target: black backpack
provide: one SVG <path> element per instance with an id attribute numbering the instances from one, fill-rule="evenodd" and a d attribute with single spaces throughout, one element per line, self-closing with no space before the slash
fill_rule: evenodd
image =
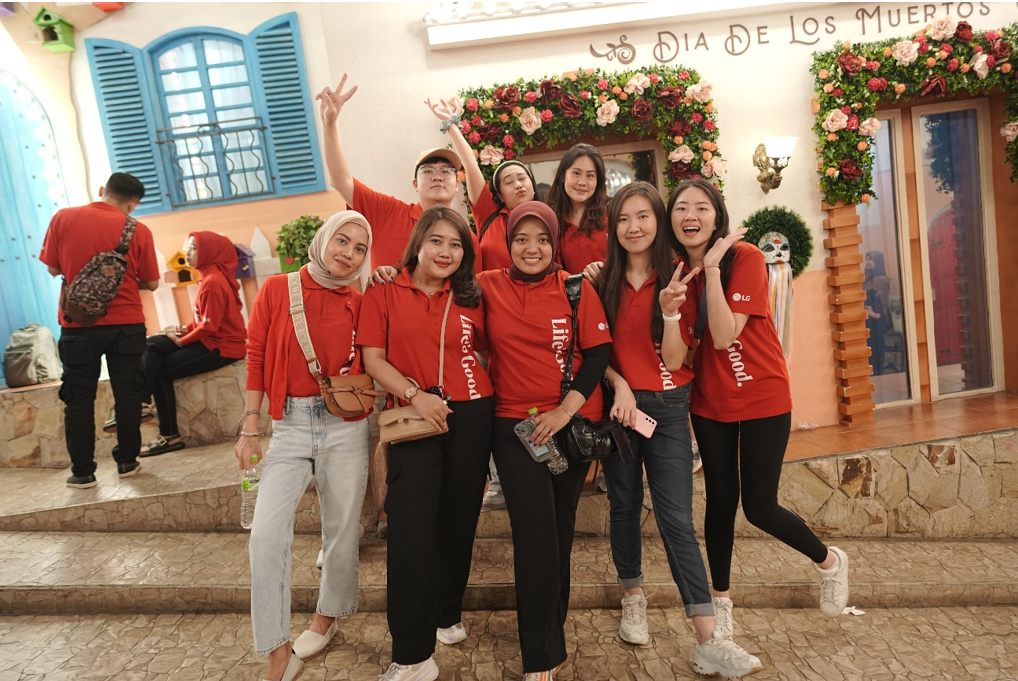
<path id="1" fill-rule="evenodd" d="M 138 222 L 132 216 L 127 216 L 125 227 L 119 243 L 114 250 L 99 253 L 85 264 L 68 285 L 65 277 L 60 306 L 65 321 L 74 322 L 82 326 L 89 327 L 94 325 L 107 314 L 107 307 L 117 294 L 122 284 L 128 265 L 126 256 Z"/>

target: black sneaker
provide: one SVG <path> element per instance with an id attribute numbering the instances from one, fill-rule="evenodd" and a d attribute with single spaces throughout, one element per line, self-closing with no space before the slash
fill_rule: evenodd
<path id="1" fill-rule="evenodd" d="M 117 464 L 118 473 L 120 478 L 125 478 L 133 476 L 138 473 L 141 467 L 140 463 L 137 461 L 134 462 L 122 463 Z"/>
<path id="2" fill-rule="evenodd" d="M 71 488 L 82 489 L 87 489 L 97 486 L 97 480 L 94 475 L 78 476 L 71 475 L 66 482 L 67 486 Z"/>

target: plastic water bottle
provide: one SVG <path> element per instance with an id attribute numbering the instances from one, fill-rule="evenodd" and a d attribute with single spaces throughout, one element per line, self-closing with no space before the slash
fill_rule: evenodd
<path id="1" fill-rule="evenodd" d="M 533 459 L 539 463 L 546 463 L 553 474 L 559 474 L 568 469 L 568 462 L 562 454 L 555 439 L 550 439 L 545 445 L 536 445 L 529 439 L 536 429 L 535 417 L 538 411 L 535 406 L 528 411 L 529 417 L 516 425 L 514 429 L 519 439 Z"/>
<path id="2" fill-rule="evenodd" d="M 241 524 L 244 529 L 250 529 L 252 528 L 256 502 L 260 480 L 260 471 L 258 466 L 254 466 L 242 471 L 241 482 Z"/>

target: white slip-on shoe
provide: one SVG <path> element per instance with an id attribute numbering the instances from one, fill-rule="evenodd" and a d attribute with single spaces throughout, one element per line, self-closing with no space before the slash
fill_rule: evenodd
<path id="1" fill-rule="evenodd" d="M 446 645 L 454 645 L 466 639 L 467 635 L 464 625 L 460 622 L 451 627 L 443 628 L 438 628 L 436 632 L 436 637 L 439 642 Z"/>
<path id="2" fill-rule="evenodd" d="M 316 565 L 317 569 L 321 570 L 323 566 L 324 562 L 324 549 L 320 549 L 316 561 Z"/>
<path id="3" fill-rule="evenodd" d="M 287 666 L 280 680 L 281 681 L 294 681 L 301 676 L 304 670 L 304 665 L 300 658 L 296 654 L 292 654 Z M 263 681 L 269 681 L 267 678 Z"/>
<path id="4" fill-rule="evenodd" d="M 728 640 L 732 640 L 734 635 L 733 604 L 730 598 L 724 597 L 712 597 L 712 603 L 714 607 L 715 626 L 721 637 Z"/>
<path id="5" fill-rule="evenodd" d="M 695 646 L 691 667 L 698 674 L 706 676 L 720 675 L 726 678 L 736 678 L 744 676 L 762 667 L 760 660 L 746 651 L 735 643 L 722 637 L 716 629 L 713 638 L 702 644 L 694 638 Z"/>
<path id="6" fill-rule="evenodd" d="M 316 655 L 324 650 L 335 635 L 338 629 L 338 620 L 335 620 L 324 635 L 316 633 L 310 630 L 303 632 L 296 640 L 293 645 L 294 654 L 302 660 L 306 660 Z"/>
<path id="7" fill-rule="evenodd" d="M 635 594 L 628 596 L 624 596 L 621 602 L 622 606 L 622 615 L 619 632 L 620 638 L 629 643 L 636 645 L 647 645 L 650 640 L 646 614 L 647 600 L 645 596 L 640 594 Z"/>
<path id="8" fill-rule="evenodd" d="M 400 665 L 396 663 L 392 663 L 385 673 L 379 677 L 378 681 L 433 681 L 439 678 L 439 669 L 433 658 L 429 657 L 428 659 L 420 663 L 413 665 Z"/>
<path id="9" fill-rule="evenodd" d="M 843 550 L 835 547 L 830 547 L 830 551 L 836 555 L 837 561 L 835 565 L 826 570 L 816 566 L 820 587 L 820 608 L 823 614 L 828 617 L 836 617 L 842 614 L 847 604 L 849 597 L 849 584 L 848 580 L 849 558 Z"/>

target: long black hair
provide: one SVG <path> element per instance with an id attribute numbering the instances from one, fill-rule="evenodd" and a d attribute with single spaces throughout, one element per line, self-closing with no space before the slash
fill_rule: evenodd
<path id="1" fill-rule="evenodd" d="M 626 185 L 618 191 L 608 206 L 608 228 L 613 236 L 609 236 L 605 264 L 596 282 L 596 289 L 602 301 L 610 328 L 614 330 L 621 298 L 621 292 L 626 283 L 626 272 L 629 255 L 618 238 L 617 232 L 618 222 L 625 203 L 631 197 L 644 197 L 650 202 L 657 225 L 657 231 L 651 246 L 651 262 L 656 281 L 655 294 L 653 298 L 650 330 L 655 343 L 662 342 L 664 327 L 658 293 L 667 286 L 674 272 L 673 258 L 674 254 L 670 238 L 671 230 L 665 206 L 655 187 L 647 182 L 640 181 Z"/>
<path id="2" fill-rule="evenodd" d="M 516 160 L 512 160 L 504 162 L 497 167 L 489 183 L 489 189 L 497 208 L 487 217 L 478 232 L 478 241 L 483 238 L 485 233 L 506 205 L 501 193 L 501 188 L 500 181 L 502 173 L 507 167 L 514 166 L 519 166 L 525 171 L 529 178 L 534 192 L 534 200 L 537 200 L 535 179 L 531 170 L 526 164 Z"/>
<path id="3" fill-rule="evenodd" d="M 720 192 L 714 184 L 702 179 L 689 179 L 680 183 L 672 193 L 667 206 L 667 210 L 670 240 L 671 246 L 687 266 L 691 267 L 689 255 L 675 234 L 675 226 L 671 224 L 674 207 L 681 194 L 691 188 L 699 188 L 707 194 L 716 213 L 715 229 L 709 239 L 705 252 L 710 250 L 717 241 L 730 233 L 729 216 L 723 197 Z M 724 255 L 720 264 L 720 272 L 723 289 L 727 286 L 729 280 L 734 259 L 734 248 L 730 248 Z"/>
<path id="4" fill-rule="evenodd" d="M 466 308 L 477 308 L 481 302 L 482 291 L 475 278 L 474 267 L 476 256 L 472 239 L 472 234 L 467 222 L 460 213 L 446 206 L 436 205 L 424 211 L 412 230 L 404 255 L 400 262 L 399 269 L 409 268 L 412 272 L 418 263 L 418 255 L 423 244 L 434 226 L 441 221 L 447 221 L 455 227 L 463 249 L 463 255 L 459 268 L 449 276 L 451 289 L 457 305 Z"/>
<path id="5" fill-rule="evenodd" d="M 573 146 L 563 157 L 559 165 L 546 202 L 554 209 L 559 221 L 560 240 L 566 232 L 568 219 L 572 214 L 573 207 L 571 198 L 566 194 L 564 185 L 567 172 L 580 157 L 585 156 L 591 158 L 595 166 L 596 178 L 596 186 L 592 195 L 585 204 L 583 217 L 577 226 L 580 233 L 589 237 L 594 232 L 602 229 L 606 219 L 608 199 L 604 161 L 596 148 L 589 144 L 581 143 Z"/>

